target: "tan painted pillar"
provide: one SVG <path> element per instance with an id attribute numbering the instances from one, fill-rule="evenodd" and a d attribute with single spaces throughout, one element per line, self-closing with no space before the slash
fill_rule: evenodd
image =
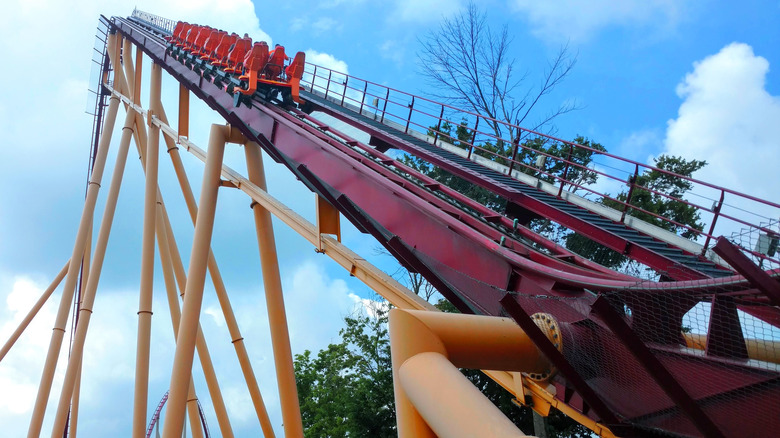
<path id="1" fill-rule="evenodd" d="M 261 261 L 263 281 L 265 290 L 276 372 L 285 433 L 285 437 L 303 437 L 303 431 L 287 322 L 278 263 L 275 241 L 270 212 L 256 203 L 252 203 Z M 248 179 L 263 190 L 267 190 L 260 148 L 255 142 L 248 142 L 245 146 L 248 174 Z"/>
<path id="2" fill-rule="evenodd" d="M 94 215 L 94 210 L 100 185 L 120 100 L 112 95 L 109 105 L 103 131 L 103 135 L 99 144 L 78 230 L 60 303 L 38 391 L 28 432 L 28 438 L 36 437 L 40 435 L 44 415 L 50 392 L 57 360 L 63 338 L 71 304 L 75 290 L 81 260 L 86 244 L 86 238 L 90 230 Z"/>
<path id="3" fill-rule="evenodd" d="M 178 330 L 181 317 L 172 265 L 167 233 L 165 229 L 164 221 L 163 206 L 158 204 L 158 210 L 156 218 L 156 233 L 167 298 L 174 336 L 175 341 L 178 337 Z M 198 407 L 198 399 L 196 395 L 194 383 L 191 377 L 187 400 L 187 411 L 193 438 L 202 438 L 203 434 Z"/>
<path id="4" fill-rule="evenodd" d="M 241 367 L 254 408 L 264 434 L 265 438 L 273 438 L 275 434 L 256 379 L 243 339 L 218 266 L 212 251 L 210 249 L 207 265 L 228 330 Z M 177 148 L 171 139 L 166 136 L 165 139 L 168 146 L 168 151 L 181 189 L 193 223 L 195 224 L 198 209 L 192 190 Z M 161 120 L 167 124 L 167 118 L 163 109 L 161 115 Z M 182 268 L 181 277 L 184 277 Z"/>
<path id="5" fill-rule="evenodd" d="M 456 438 L 485 437 L 526 437 L 523 433 L 442 354 L 435 352 L 418 353 L 406 360 L 398 370 L 400 385 L 420 415 L 425 419 L 427 424 L 438 437 Z"/>
<path id="6" fill-rule="evenodd" d="M 153 288 L 155 224 L 157 206 L 158 192 L 159 127 L 151 123 L 149 130 L 145 159 L 146 163 L 145 168 L 146 173 L 144 199 L 144 209 L 142 242 L 141 279 L 138 318 L 137 349 L 136 357 L 133 423 L 132 438 L 145 438 L 147 416 L 149 367 Z M 158 106 L 160 98 L 161 76 L 161 67 L 153 63 L 151 71 L 151 79 L 150 118 Z M 140 84 L 140 59 L 137 59 L 138 65 L 136 72 L 136 92 Z"/>
<path id="7" fill-rule="evenodd" d="M 82 369 L 80 362 L 76 373 L 70 405 L 70 413 L 68 417 L 67 426 L 69 436 L 76 437 L 78 429 L 78 421 L 80 396 Z M 90 229 L 88 240 L 89 244 L 85 249 L 84 258 L 82 262 L 81 283 L 81 289 L 79 295 L 78 312 L 76 315 L 77 320 L 72 335 L 75 339 L 75 332 L 81 322 L 80 318 L 81 310 L 89 279 L 89 275 L 91 264 L 91 243 L 93 240 L 94 224 Z"/>
<path id="8" fill-rule="evenodd" d="M 122 134 L 104 211 L 95 248 L 94 256 L 87 279 L 79 314 L 79 319 L 72 345 L 52 432 L 52 437 L 61 437 L 67 422 L 67 415 L 74 388 L 74 383 L 79 373 L 87 333 L 93 309 L 96 294 L 115 212 L 131 139 L 131 128 L 134 119 L 128 116 Z"/>
<path id="9" fill-rule="evenodd" d="M 398 430 L 399 437 L 435 437 L 439 434 L 460 430 L 468 431 L 473 430 L 468 423 L 472 418 L 488 418 L 493 419 L 504 416 L 491 403 L 485 404 L 473 398 L 473 391 L 462 400 L 472 415 L 454 414 L 440 420 L 429 416 L 442 415 L 442 411 L 431 405 L 431 399 L 419 391 L 436 391 L 436 387 L 446 385 L 461 388 L 464 381 L 455 378 L 451 371 L 460 367 L 467 368 L 542 373 L 549 369 L 549 363 L 515 322 L 509 318 L 444 313 L 427 311 L 392 309 L 389 316 L 389 324 Z M 460 399 L 443 400 L 454 395 L 444 392 L 445 397 L 440 401 L 445 407 Z M 428 371 L 419 368 L 434 367 L 441 377 L 430 376 Z M 506 430 L 504 421 L 495 420 L 493 426 L 502 431 Z M 449 362 L 452 369 L 442 367 L 440 357 Z M 420 390 L 414 389 L 412 394 L 406 391 L 415 385 L 420 385 Z M 452 428 L 442 425 L 442 421 L 457 424 Z M 424 356 L 420 359 L 415 358 L 426 353 L 436 354 Z M 444 436 L 474 436 L 457 434 Z M 429 383 L 420 383 L 421 378 Z M 418 403 L 423 403 L 421 412 Z M 443 388 L 439 391 L 450 391 Z"/>
<path id="10" fill-rule="evenodd" d="M 0 363 L 5 356 L 21 335 L 29 324 L 62 281 L 68 271 L 70 262 L 68 262 L 62 269 L 49 286 L 43 293 L 20 323 L 16 330 L 12 334 L 0 350 Z"/>
<path id="11" fill-rule="evenodd" d="M 164 437 L 181 437 L 188 385 L 191 375 L 197 329 L 201 309 L 209 248 L 212 235 L 218 191 L 220 184 L 220 175 L 228 129 L 224 126 L 212 125 L 207 158 L 205 167 L 198 215 L 196 223 L 183 307 L 172 372 L 169 397 L 163 432 Z"/>
<path id="12" fill-rule="evenodd" d="M 79 367 L 77 372 L 71 406 L 71 411 L 68 423 L 68 437 L 77 438 L 80 394 L 82 371 L 82 365 L 80 362 Z"/>

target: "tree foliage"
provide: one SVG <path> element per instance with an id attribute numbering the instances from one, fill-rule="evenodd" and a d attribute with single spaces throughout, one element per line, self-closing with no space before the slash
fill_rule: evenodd
<path id="1" fill-rule="evenodd" d="M 638 208 L 629 210 L 629 214 L 642 220 L 662 228 L 679 234 L 683 237 L 690 239 L 697 237 L 698 233 L 694 230 L 703 231 L 704 224 L 700 221 L 700 216 L 696 208 L 692 206 L 671 198 L 682 199 L 687 192 L 692 189 L 692 182 L 672 175 L 670 173 L 691 177 L 693 173 L 706 165 L 706 161 L 693 159 L 689 160 L 676 156 L 662 155 L 654 159 L 655 167 L 661 170 L 647 170 L 636 178 L 635 185 L 629 204 Z M 624 206 L 620 202 L 626 202 L 628 195 L 628 188 L 615 197 L 619 202 L 608 199 L 604 199 L 604 204 L 618 210 L 622 210 Z M 693 230 L 657 218 L 653 214 L 687 226 L 693 228 Z M 645 213 L 639 209 L 644 210 L 652 214 Z M 664 193 L 665 197 L 656 192 Z"/>
<path id="2" fill-rule="evenodd" d="M 627 214 L 690 239 L 695 239 L 698 235 L 695 231 L 658 218 L 653 215 L 661 216 L 699 231 L 703 230 L 704 225 L 696 208 L 680 201 L 692 187 L 692 183 L 665 172 L 670 172 L 690 178 L 693 173 L 706 165 L 706 161 L 694 159 L 690 160 L 676 156 L 662 155 L 654 159 L 655 165 L 660 170 L 648 169 L 636 178 L 630 200 L 628 198 L 630 186 L 623 189 L 614 199 L 602 198 L 598 202 L 619 211 L 625 210 L 626 203 L 635 208 L 628 208 Z M 590 240 L 586 237 L 575 233 L 569 233 L 563 238 L 567 248 L 600 264 L 612 268 L 622 268 L 628 260 L 625 256 Z M 663 192 L 666 196 L 658 194 Z"/>
<path id="3" fill-rule="evenodd" d="M 380 311 L 376 317 L 365 315 L 350 316 L 345 318 L 345 327 L 340 331 L 341 341 L 331 345 L 317 353 L 315 358 L 309 350 L 296 356 L 294 362 L 305 437 L 397 437 L 389 338 L 387 330 L 387 314 Z M 533 433 L 532 411 L 525 407 L 519 407 L 513 403 L 511 395 L 479 370 L 463 369 L 462 373 L 515 424 L 526 433 Z M 590 431 L 554 409 L 548 420 L 548 437 L 589 437 Z M 457 312 L 453 305 L 443 299 L 435 305 L 441 310 L 447 312 Z"/>
<path id="4" fill-rule="evenodd" d="M 341 341 L 322 350 L 314 358 L 309 350 L 295 356 L 294 364 L 305 437 L 396 437 L 396 426 L 389 339 L 386 327 L 387 315 L 380 312 L 377 318 L 364 315 L 345 317 L 345 327 L 340 331 Z"/>

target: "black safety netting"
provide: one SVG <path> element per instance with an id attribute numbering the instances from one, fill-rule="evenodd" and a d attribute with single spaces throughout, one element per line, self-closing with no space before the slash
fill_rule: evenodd
<path id="1" fill-rule="evenodd" d="M 481 314 L 508 316 L 507 310 L 498 301 L 509 293 L 527 314 L 544 313 L 552 315 L 561 326 L 563 357 L 577 376 L 558 373 L 553 378 L 558 398 L 595 419 L 608 423 L 608 415 L 592 406 L 601 403 L 624 428 L 623 435 L 709 436 L 715 433 L 724 436 L 766 436 L 772 428 L 780 427 L 780 365 L 780 313 L 764 294 L 738 276 L 694 282 L 659 282 L 638 279 L 618 288 L 572 286 L 562 280 L 554 284 L 547 293 L 530 292 L 534 281 L 515 268 L 513 278 L 477 279 L 412 249 L 423 269 L 434 274 L 439 291 L 463 310 Z M 579 378 L 594 391 L 597 400 L 582 398 L 582 387 L 574 383 Z"/>

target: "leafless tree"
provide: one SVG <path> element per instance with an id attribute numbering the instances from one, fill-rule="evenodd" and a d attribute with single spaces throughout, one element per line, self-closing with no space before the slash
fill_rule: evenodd
<path id="1" fill-rule="evenodd" d="M 431 300 L 438 291 L 419 273 L 407 272 L 408 278 L 408 283 L 411 290 L 421 297 L 427 301 L 432 304 Z"/>
<path id="2" fill-rule="evenodd" d="M 538 87 L 529 85 L 529 72 L 518 73 L 516 60 L 509 55 L 512 39 L 506 24 L 496 31 L 487 24 L 485 14 L 472 2 L 461 12 L 449 18 L 444 19 L 439 28 L 430 32 L 420 40 L 421 49 L 418 55 L 423 73 L 435 91 L 430 94 L 434 97 L 459 108 L 471 110 L 483 116 L 536 130 L 541 129 L 557 116 L 576 109 L 576 103 L 566 103 L 538 118 L 529 126 L 525 126 L 526 120 L 543 97 L 547 95 L 571 72 L 577 56 L 571 56 L 567 46 L 563 46 L 554 58 L 549 60 Z M 517 134 L 512 129 L 497 122 L 487 122 L 498 138 L 511 139 Z"/>
<path id="3" fill-rule="evenodd" d="M 419 273 L 409 271 L 402 266 L 399 266 L 391 276 L 404 284 L 417 295 L 421 297 L 430 303 L 435 304 L 431 301 L 438 292 L 436 288 L 432 285 Z M 374 255 L 392 256 L 392 254 L 380 245 L 373 248 Z"/>

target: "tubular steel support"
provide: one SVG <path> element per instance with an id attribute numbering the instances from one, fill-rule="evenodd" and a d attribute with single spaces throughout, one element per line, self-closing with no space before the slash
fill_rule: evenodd
<path id="1" fill-rule="evenodd" d="M 59 351 L 61 347 L 69 312 L 75 289 L 81 260 L 86 244 L 86 240 L 94 215 L 94 210 L 110 143 L 113 128 L 118 110 L 119 99 L 111 97 L 108 112 L 103 130 L 104 134 L 101 140 L 90 180 L 80 223 L 71 257 L 67 276 L 53 330 L 38 391 L 28 432 L 28 438 L 38 437 L 41 432 L 43 419 L 50 392 Z"/>
<path id="2" fill-rule="evenodd" d="M 418 354 L 406 360 L 399 368 L 397 374 L 399 384 L 414 407 L 430 427 L 437 437 L 475 437 L 480 436 L 503 437 L 522 437 L 526 436 L 487 399 L 444 355 L 436 352 L 427 352 Z M 401 433 L 399 425 L 399 437 L 408 436 L 425 436 L 425 433 Z"/>
<path id="3" fill-rule="evenodd" d="M 208 263 L 207 265 L 226 323 L 236 353 L 259 421 L 265 437 L 274 437 L 275 435 L 253 370 L 248 355 L 235 315 L 232 309 L 224 283 L 213 252 L 209 249 Z M 166 135 L 165 140 L 168 147 L 168 151 L 194 226 L 196 220 L 198 208 L 178 150 L 170 136 Z M 164 110 L 161 107 L 160 120 L 167 125 L 167 118 Z M 199 357 L 204 358 L 200 346 L 198 346 Z M 177 250 L 176 258 L 181 265 Z M 184 278 L 182 267 L 180 277 Z M 222 435 L 227 436 L 224 430 Z M 215 406 L 220 403 L 215 402 Z"/>
<path id="4" fill-rule="evenodd" d="M 156 217 L 156 233 L 167 298 L 168 302 L 174 337 L 175 341 L 178 337 L 178 332 L 181 316 L 177 293 L 176 292 L 176 283 L 173 271 L 169 243 L 164 223 L 164 215 L 162 210 L 162 206 L 158 204 L 158 209 Z M 194 383 L 191 377 L 187 400 L 187 412 L 191 430 L 194 438 L 203 438 L 203 430 L 200 424 L 200 417 L 198 407 L 198 399 L 196 395 Z"/>
<path id="5" fill-rule="evenodd" d="M 0 350 L 0 363 L 10 350 L 29 324 L 62 281 L 68 271 L 70 262 L 68 262 L 62 269 L 49 286 L 30 310 Z"/>
<path id="6" fill-rule="evenodd" d="M 253 209 L 259 247 L 273 349 L 285 433 L 286 437 L 303 437 L 303 431 L 287 323 L 272 222 L 270 212 L 255 202 Z M 249 181 L 263 190 L 267 190 L 260 148 L 257 143 L 249 142 L 245 144 L 245 150 Z"/>
<path id="7" fill-rule="evenodd" d="M 183 84 L 180 84 L 179 91 L 178 127 L 179 136 L 188 137 L 189 135 L 189 92 Z"/>
<path id="8" fill-rule="evenodd" d="M 460 374 L 456 367 L 532 372 L 544 372 L 550 365 L 528 336 L 509 318 L 391 309 L 389 319 L 389 324 L 398 430 L 399 437 L 464 437 L 489 435 L 494 436 L 524 436 L 511 422 Z M 441 396 L 432 398 L 432 393 Z"/>
<path id="9" fill-rule="evenodd" d="M 141 260 L 141 279 L 138 318 L 137 349 L 136 356 L 133 427 L 132 437 L 137 438 L 142 438 L 146 432 L 148 395 L 150 342 L 151 336 L 152 301 L 154 263 L 154 250 L 157 192 L 159 149 L 159 128 L 153 124 L 149 129 L 145 159 L 145 170 L 146 176 L 144 198 L 144 207 Z M 156 109 L 160 98 L 161 76 L 161 69 L 159 65 L 153 63 L 151 73 L 151 87 L 150 110 Z M 140 79 L 141 53 L 139 49 L 137 63 L 135 89 L 136 101 L 140 90 Z"/>
<path id="10" fill-rule="evenodd" d="M 103 214 L 93 257 L 86 283 L 85 290 L 79 312 L 78 324 L 71 348 L 71 352 L 65 375 L 52 433 L 53 438 L 62 435 L 66 426 L 68 409 L 74 388 L 74 382 L 79 374 L 85 341 L 91 317 L 93 312 L 94 302 L 104 260 L 106 250 L 118 199 L 119 192 L 123 177 L 132 131 L 128 129 L 123 129 L 111 182 Z M 128 117 L 125 127 L 132 122 Z"/>
<path id="11" fill-rule="evenodd" d="M 169 401 L 164 424 L 163 434 L 167 437 L 176 437 L 182 434 L 183 419 L 192 368 L 195 346 L 195 340 L 201 308 L 208 256 L 208 252 L 213 230 L 215 212 L 220 179 L 220 173 L 227 135 L 227 127 L 212 124 L 209 146 L 209 152 L 205 167 L 198 214 L 196 223 L 181 320 L 172 370 Z"/>

